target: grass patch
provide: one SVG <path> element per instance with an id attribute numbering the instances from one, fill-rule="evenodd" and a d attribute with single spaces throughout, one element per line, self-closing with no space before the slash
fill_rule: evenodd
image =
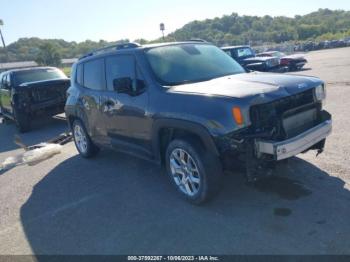
<path id="1" fill-rule="evenodd" d="M 65 67 L 60 69 L 68 76 L 69 78 L 71 74 L 71 67 Z"/>

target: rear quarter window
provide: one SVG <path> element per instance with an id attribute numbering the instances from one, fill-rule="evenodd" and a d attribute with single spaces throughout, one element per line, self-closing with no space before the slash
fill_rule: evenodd
<path id="1" fill-rule="evenodd" d="M 78 64 L 80 65 L 77 65 L 76 81 L 79 85 L 83 86 L 83 64 Z"/>

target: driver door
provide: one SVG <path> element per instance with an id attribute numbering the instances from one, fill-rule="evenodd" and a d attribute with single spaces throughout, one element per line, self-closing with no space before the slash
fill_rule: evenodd
<path id="1" fill-rule="evenodd" d="M 110 56 L 106 58 L 106 74 L 107 90 L 101 98 L 101 108 L 104 115 L 105 123 L 107 134 L 110 138 L 113 146 L 117 149 L 123 151 L 133 151 L 132 153 L 144 155 L 150 153 L 150 147 L 146 141 L 147 134 L 150 127 L 147 114 L 148 102 L 148 95 L 145 83 L 137 69 L 136 61 L 134 55 L 123 55 Z M 121 87 L 118 83 L 124 83 L 125 81 L 130 83 L 130 89 Z M 132 88 L 135 88 L 134 93 Z"/>

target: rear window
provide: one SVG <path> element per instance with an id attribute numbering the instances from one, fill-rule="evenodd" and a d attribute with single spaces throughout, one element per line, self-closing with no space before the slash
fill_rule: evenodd
<path id="1" fill-rule="evenodd" d="M 20 71 L 14 72 L 14 85 L 17 86 L 26 83 L 41 81 L 59 79 L 67 79 L 67 77 L 61 70 L 54 68 L 47 68 L 45 69 L 37 69 Z"/>

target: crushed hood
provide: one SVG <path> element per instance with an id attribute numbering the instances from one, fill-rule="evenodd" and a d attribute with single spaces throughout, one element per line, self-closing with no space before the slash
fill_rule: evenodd
<path id="1" fill-rule="evenodd" d="M 314 87 L 323 83 L 320 79 L 313 77 L 301 76 L 284 74 L 262 73 L 253 72 L 255 73 L 246 73 L 222 77 L 207 81 L 170 87 L 169 91 L 183 93 L 201 94 L 209 96 L 220 96 L 241 98 L 261 94 L 281 94 L 281 96 L 290 95 L 298 93 Z"/>

